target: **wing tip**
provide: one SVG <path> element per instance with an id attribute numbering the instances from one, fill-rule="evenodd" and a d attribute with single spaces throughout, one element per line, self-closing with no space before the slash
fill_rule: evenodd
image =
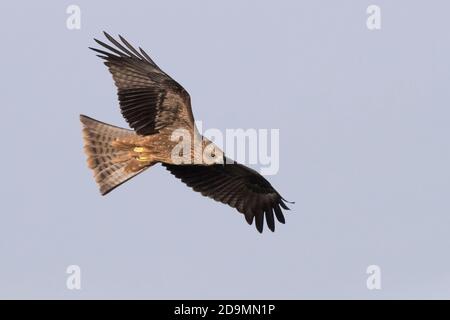
<path id="1" fill-rule="evenodd" d="M 280 197 L 281 199 L 286 202 L 290 204 L 295 204 L 295 201 L 289 201 L 284 198 L 281 196 Z"/>

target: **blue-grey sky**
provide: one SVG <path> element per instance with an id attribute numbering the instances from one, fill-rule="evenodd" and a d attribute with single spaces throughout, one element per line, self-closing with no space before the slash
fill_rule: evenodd
<path id="1" fill-rule="evenodd" d="M 2 1 L 0 27 L 2 46 L 1 60 L 2 168 L 0 231 L 0 298 L 275 298 L 450 298 L 450 166 L 450 89 L 449 1 L 205 1 L 35 1 Z M 261 235 L 235 210 L 194 193 L 158 165 L 101 198 L 85 161 L 78 115 L 82 113 L 112 124 L 127 126 L 120 114 L 112 78 L 99 59 L 87 49 L 103 30 L 126 36 L 129 41 L 144 48 L 164 70 L 190 91 L 195 118 L 202 121 L 204 128 L 280 128 L 280 171 L 269 180 L 286 198 L 297 202 L 286 216 L 287 223 Z M 366 28 L 366 9 L 371 3 L 381 6 L 381 30 L 371 31 Z M 66 29 L 66 7 L 72 3 L 81 7 L 81 30 Z M 66 268 L 70 265 L 80 265 L 82 290 L 66 289 Z M 381 269 L 381 290 L 366 289 L 366 267 L 377 264 Z"/>

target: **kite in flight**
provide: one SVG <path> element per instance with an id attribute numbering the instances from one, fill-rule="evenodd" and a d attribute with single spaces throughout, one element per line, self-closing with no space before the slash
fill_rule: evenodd
<path id="1" fill-rule="evenodd" d="M 222 150 L 205 137 L 201 136 L 195 125 L 188 92 L 179 84 L 157 66 L 145 51 L 132 47 L 123 37 L 119 36 L 122 44 L 105 32 L 105 35 L 112 45 L 93 39 L 108 51 L 92 48 L 103 59 L 112 76 L 118 91 L 121 113 L 133 130 L 121 128 L 98 121 L 84 115 L 79 115 L 83 126 L 84 148 L 87 158 L 88 166 L 93 170 L 95 179 L 100 189 L 101 194 L 105 195 L 123 183 L 157 163 L 161 163 L 167 170 L 195 191 L 235 208 L 244 215 L 246 220 L 251 225 L 255 220 L 256 230 L 263 232 L 264 216 L 268 227 L 271 231 L 275 230 L 275 216 L 280 223 L 286 223 L 281 208 L 288 210 L 286 201 L 271 185 L 266 179 L 257 172 L 226 157 Z M 173 133 L 178 130 L 186 132 L 193 141 L 187 149 L 177 149 L 180 143 L 178 140 L 173 141 Z M 188 161 L 180 162 L 179 156 Z"/>

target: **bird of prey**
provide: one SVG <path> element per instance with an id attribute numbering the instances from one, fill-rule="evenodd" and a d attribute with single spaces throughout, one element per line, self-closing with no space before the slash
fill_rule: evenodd
<path id="1" fill-rule="evenodd" d="M 195 125 L 189 94 L 183 87 L 157 66 L 147 53 L 140 48 L 136 49 L 119 34 L 120 42 L 104 32 L 110 44 L 94 39 L 103 49 L 92 48 L 104 62 L 111 74 L 117 88 L 121 113 L 133 130 L 121 128 L 98 121 L 84 115 L 79 115 L 83 127 L 84 149 L 87 156 L 88 166 L 92 169 L 101 194 L 105 195 L 123 183 L 157 163 L 161 163 L 168 171 L 196 192 L 237 209 L 251 226 L 254 220 L 258 232 L 263 232 L 264 216 L 268 227 L 271 231 L 275 230 L 275 216 L 280 223 L 285 223 L 282 209 L 289 210 L 284 199 L 265 178 L 255 171 L 226 157 L 223 151 L 208 139 L 200 135 Z M 181 162 L 173 154 L 179 141 L 173 139 L 173 132 L 181 129 L 189 134 L 193 142 L 184 154 L 183 148 L 174 153 L 189 160 Z"/>

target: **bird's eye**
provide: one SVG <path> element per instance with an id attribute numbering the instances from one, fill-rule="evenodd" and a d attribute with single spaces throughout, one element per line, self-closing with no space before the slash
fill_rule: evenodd
<path id="1" fill-rule="evenodd" d="M 212 157 L 214 158 L 215 157 L 215 153 L 212 153 L 211 156 Z"/>

